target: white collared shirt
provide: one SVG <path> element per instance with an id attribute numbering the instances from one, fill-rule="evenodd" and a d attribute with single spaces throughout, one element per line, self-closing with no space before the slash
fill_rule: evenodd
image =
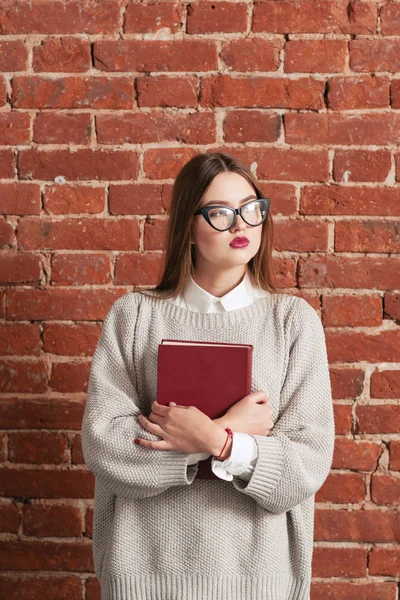
<path id="1" fill-rule="evenodd" d="M 191 277 L 183 291 L 174 299 L 174 303 L 189 310 L 208 313 L 213 312 L 220 312 L 242 308 L 252 303 L 255 299 L 265 296 L 268 292 L 258 287 L 253 285 L 247 272 L 240 283 L 229 292 L 220 298 L 214 296 L 198 285 Z M 224 462 L 213 457 L 211 467 L 213 472 L 219 477 L 228 481 L 232 480 L 234 475 L 249 481 L 254 470 L 258 456 L 258 446 L 253 436 L 240 432 L 234 432 L 231 454 Z M 187 464 L 194 464 L 211 456 L 205 453 L 191 453 Z"/>

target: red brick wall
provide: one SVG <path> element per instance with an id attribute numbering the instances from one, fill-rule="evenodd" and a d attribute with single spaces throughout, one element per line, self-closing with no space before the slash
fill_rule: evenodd
<path id="1" fill-rule="evenodd" d="M 172 182 L 180 167 L 196 152 L 219 149 L 237 155 L 252 167 L 270 199 L 275 224 L 274 263 L 278 288 L 305 297 L 320 313 L 325 327 L 333 387 L 337 439 L 332 471 L 316 498 L 312 600 L 397 600 L 400 577 L 400 433 L 400 187 L 400 112 L 400 2 L 288 0 L 231 2 L 217 1 L 140 3 L 124 0 L 45 2 L 3 1 L 0 8 L 0 241 L 0 406 L 1 410 L 0 471 L 1 598 L 93 600 L 100 596 L 93 570 L 91 543 L 94 478 L 83 463 L 79 432 L 91 359 L 105 313 L 116 298 L 133 288 L 157 284 Z"/>

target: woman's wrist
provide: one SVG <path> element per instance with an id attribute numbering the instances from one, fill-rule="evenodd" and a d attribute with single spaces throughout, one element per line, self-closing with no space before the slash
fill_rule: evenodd
<path id="1" fill-rule="evenodd" d="M 215 433 L 210 449 L 209 453 L 214 457 L 222 461 L 227 459 L 231 455 L 232 445 L 233 443 L 232 436 L 228 434 L 222 426 L 216 423 L 218 426 L 215 431 Z M 223 448 L 222 454 L 220 453 Z"/>

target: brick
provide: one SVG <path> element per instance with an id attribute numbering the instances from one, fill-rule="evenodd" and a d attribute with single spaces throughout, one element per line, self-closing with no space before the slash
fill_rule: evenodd
<path id="1" fill-rule="evenodd" d="M 348 399 L 346 398 L 354 399 L 362 394 L 364 387 L 365 373 L 363 369 L 351 368 L 337 368 L 333 367 L 330 370 L 330 374 L 333 399 Z M 324 326 L 326 326 L 325 322 L 324 313 L 325 297 L 323 297 L 323 320 Z M 337 410 L 344 405 L 336 405 Z"/>
<path id="2" fill-rule="evenodd" d="M 197 112 L 190 114 L 172 114 L 157 110 L 149 113 L 140 113 L 116 115 L 109 115 L 101 114 L 96 116 L 97 135 L 99 143 L 112 144 L 121 144 L 125 143 L 138 144 L 171 141 L 187 144 L 210 144 L 216 142 L 216 128 L 215 115 L 208 112 Z"/>
<path id="3" fill-rule="evenodd" d="M 400 577 L 400 550 L 397 543 L 397 547 L 391 548 L 382 548 L 376 547 L 371 549 L 369 553 L 369 574 L 372 576 L 376 575 L 383 576 Z"/>
<path id="4" fill-rule="evenodd" d="M 147 179 L 171 179 L 176 177 L 179 171 L 183 166 L 187 162 L 195 155 L 199 153 L 195 149 L 184 147 L 179 148 L 154 148 L 145 150 L 144 154 L 143 165 L 144 172 Z"/>
<path id="5" fill-rule="evenodd" d="M 349 44 L 350 58 L 350 70 L 357 72 L 395 72 L 400 70 L 400 39 L 359 39 L 357 40 L 350 40 Z"/>
<path id="6" fill-rule="evenodd" d="M 0 106 L 5 106 L 8 101 L 8 97 L 6 85 L 6 81 L 4 76 L 0 76 Z"/>
<path id="7" fill-rule="evenodd" d="M 359 582 L 332 581 L 328 580 L 326 581 L 313 581 L 311 585 L 311 597 L 315 600 L 375 600 L 379 597 L 379 600 L 395 600 L 397 591 L 396 590 L 397 582 L 378 582 L 370 581 L 363 583 Z"/>
<path id="8" fill-rule="evenodd" d="M 335 443 L 335 448 L 332 465 L 333 469 L 359 470 L 372 472 L 377 468 L 379 459 L 381 452 L 381 446 L 379 443 L 342 438 L 336 438 Z"/>
<path id="9" fill-rule="evenodd" d="M 19 182 L 13 183 L 4 183 L 0 184 L 0 212 L 4 214 L 17 215 L 39 215 L 41 210 L 40 189 L 38 184 Z"/>
<path id="10" fill-rule="evenodd" d="M 88 3 L 74 2 L 64 4 L 55 0 L 49 0 L 44 3 L 21 3 L 5 5 L 0 11 L 0 34 L 54 34 L 59 33 L 98 34 L 117 33 L 119 29 L 119 3 L 112 0 L 95 0 Z"/>
<path id="11" fill-rule="evenodd" d="M 86 596 L 86 600 L 101 600 L 101 591 L 99 582 L 97 578 L 95 577 L 90 577 L 85 579 L 86 587 L 85 586 Z"/>
<path id="12" fill-rule="evenodd" d="M 400 6 L 396 3 L 389 3 L 380 7 L 381 35 L 396 35 L 400 34 Z"/>
<path id="13" fill-rule="evenodd" d="M 82 448 L 81 438 L 80 434 L 75 434 L 71 439 L 71 463 L 75 465 L 82 465 L 85 463 Z"/>
<path id="14" fill-rule="evenodd" d="M 16 541 L 8 540 L 2 543 L 0 550 L 0 560 L 4 570 L 23 571 L 55 571 L 90 572 L 94 571 L 92 552 L 90 544 L 68 542 L 40 541 L 20 540 Z"/>
<path id="15" fill-rule="evenodd" d="M 82 219 L 65 219 L 61 221 L 53 221 L 49 219 L 34 219 L 28 217 L 20 220 L 18 235 L 18 240 L 20 248 L 28 250 L 48 249 L 111 250 L 138 250 L 139 236 L 138 221 L 134 219 L 92 219 L 88 218 Z"/>
<path id="16" fill-rule="evenodd" d="M 328 223 L 324 222 L 297 220 L 292 219 L 275 223 L 274 228 L 274 250 L 279 251 L 312 252 L 323 252 L 328 250 Z"/>
<path id="17" fill-rule="evenodd" d="M 340 73 L 344 71 L 346 63 L 347 53 L 347 42 L 344 40 L 331 40 L 323 39 L 321 40 L 291 40 L 285 43 L 285 52 L 284 71 L 287 73 Z"/>
<path id="18" fill-rule="evenodd" d="M 49 382 L 49 385 L 54 392 L 63 393 L 73 393 L 86 392 L 87 388 L 90 370 L 90 363 L 69 363 L 64 361 L 57 363 L 53 363 L 52 370 Z"/>
<path id="19" fill-rule="evenodd" d="M 400 153 L 396 153 L 394 156 L 395 161 L 396 175 L 396 180 L 397 182 L 400 178 Z"/>
<path id="20" fill-rule="evenodd" d="M 349 187 L 342 185 L 316 186 L 310 185 L 302 187 L 300 198 L 299 214 L 314 215 L 363 215 L 400 216 L 400 188 L 381 187 L 377 188 L 369 187 L 353 186 Z"/>
<path id="21" fill-rule="evenodd" d="M 400 83 L 398 80 L 392 80 L 391 85 L 391 108 L 396 109 L 400 108 L 400 87 L 399 83 Z"/>
<path id="22" fill-rule="evenodd" d="M 28 361 L 5 359 L 0 359 L 0 392 L 5 393 L 17 393 L 21 392 L 28 393 L 39 393 L 47 391 L 47 372 L 45 360 Z"/>
<path id="23" fill-rule="evenodd" d="M 14 178 L 15 174 L 16 160 L 13 149 L 6 149 L 4 150 L 0 150 L 0 178 Z M 0 81 L 0 104 L 1 102 L 1 79 Z M 1 203 L 1 197 L 0 200 Z M 0 207 L 1 210 L 1 204 Z"/>
<path id="24" fill-rule="evenodd" d="M 5 468 L 0 468 L 0 496 L 8 497 L 29 498 L 59 498 L 92 499 L 94 494 L 94 476 L 89 470 L 38 469 L 32 468 L 27 469 Z M 2 545 L 2 551 L 0 551 L 0 564 L 5 565 L 2 555 L 4 551 L 4 545 Z M 11 569 L 18 570 L 16 563 Z M 31 565 L 24 570 L 32 570 Z M 21 546 L 19 551 L 24 555 Z M 17 540 L 20 545 L 22 540 Z M 43 567 L 46 571 L 49 568 Z"/>
<path id="25" fill-rule="evenodd" d="M 16 577 L 14 573 L 12 576 L 2 575 L 0 579 L 0 596 L 11 599 L 12 597 L 19 598 L 26 600 L 48 600 L 56 598 L 72 600 L 81 600 L 82 596 L 82 580 L 76 576 L 40 577 L 31 576 L 27 578 L 25 574 L 20 578 Z"/>
<path id="26" fill-rule="evenodd" d="M 99 76 L 79 77 L 75 76 L 55 77 L 28 76 L 20 75 L 12 78 L 12 106 L 16 108 L 54 108 L 66 108 L 131 109 L 133 106 L 134 92 L 132 79 L 128 77 L 111 77 Z"/>
<path id="27" fill-rule="evenodd" d="M 371 498 L 374 503 L 380 505 L 398 505 L 400 496 L 400 478 L 376 473 L 372 475 L 371 482 Z M 397 528 L 397 541 L 400 541 L 400 521 Z"/>
<path id="28" fill-rule="evenodd" d="M 5 283 L 39 283 L 41 276 L 41 257 L 37 255 L 31 255 L 27 253 L 18 253 L 11 251 L 0 254 L 0 283 L 4 284 Z"/>
<path id="29" fill-rule="evenodd" d="M 187 23 L 186 30 L 188 34 L 230 33 L 244 33 L 247 28 L 247 4 L 239 2 L 227 2 L 221 1 L 217 2 L 209 1 L 190 3 L 187 7 Z"/>
<path id="30" fill-rule="evenodd" d="M 368 219 L 364 221 L 358 221 L 354 220 L 348 221 L 337 221 L 335 228 L 335 250 L 339 252 L 375 252 L 400 253 L 400 221 L 376 221 Z"/>
<path id="31" fill-rule="evenodd" d="M 38 324 L 26 323 L 0 323 L 0 355 L 4 356 L 9 355 L 30 355 L 39 356 L 41 348 L 40 333 Z"/>
<path id="32" fill-rule="evenodd" d="M 295 261 L 292 259 L 276 258 L 272 260 L 273 271 L 276 275 L 276 286 L 279 288 L 294 288 L 296 285 L 296 268 Z"/>
<path id="33" fill-rule="evenodd" d="M 392 470 L 400 471 L 400 440 L 391 440 L 389 443 L 389 469 Z"/>
<path id="34" fill-rule="evenodd" d="M 14 231 L 12 223 L 7 222 L 4 218 L 2 220 L 0 217 L 0 248 L 3 248 L 7 246 L 11 246 L 15 243 L 15 239 Z M 0 197 L 1 195 L 1 185 L 0 187 Z"/>
<path id="35" fill-rule="evenodd" d="M 19 522 L 20 515 L 18 507 L 14 504 L 0 504 L 0 533 L 7 533 L 18 534 Z M 1 581 L 0 583 L 0 593 L 1 591 Z"/>
<path id="36" fill-rule="evenodd" d="M 323 297 L 323 322 L 325 327 L 369 327 L 380 326 L 382 323 L 382 298 L 378 295 L 368 295 L 364 294 L 356 295 L 327 295 Z"/>
<path id="37" fill-rule="evenodd" d="M 351 405 L 335 404 L 334 409 L 335 431 L 336 435 L 345 435 L 351 433 L 352 423 Z"/>
<path id="38" fill-rule="evenodd" d="M 325 577 L 356 578 L 366 577 L 367 573 L 367 562 L 368 550 L 364 548 L 338 547 L 316 547 L 313 552 L 313 569 L 312 573 L 313 577 Z"/>
<path id="39" fill-rule="evenodd" d="M 0 144 L 9 145 L 27 145 L 30 141 L 30 116 L 26 113 L 9 112 L 7 113 L 0 113 Z"/>
<path id="40" fill-rule="evenodd" d="M 128 292 L 124 289 L 56 289 L 11 289 L 7 291 L 6 308 L 7 320 L 62 320 L 85 320 L 90 321 L 103 320 L 111 305 L 117 298 Z"/>
<path id="41" fill-rule="evenodd" d="M 56 184 L 52 186 L 51 185 L 44 187 L 44 208 L 46 213 L 50 215 L 53 214 L 57 215 L 62 214 L 97 214 L 104 211 L 106 203 L 105 187 L 101 186 L 87 185 L 80 185 Z"/>
<path id="42" fill-rule="evenodd" d="M 257 171 L 258 177 L 282 180 L 305 181 L 327 181 L 329 176 L 328 157 L 328 150 L 300 150 L 293 148 L 286 149 L 276 148 L 261 148 L 259 149 L 254 149 L 254 158 L 257 163 Z"/>
<path id="43" fill-rule="evenodd" d="M 380 258 L 365 256 L 353 258 L 341 256 L 327 256 L 313 256 L 299 259 L 298 283 L 300 287 L 311 288 L 320 287 L 361 289 L 359 288 L 390 290 L 400 288 L 400 261 L 395 257 L 386 257 Z"/>
<path id="44" fill-rule="evenodd" d="M 91 115 L 88 113 L 72 114 L 62 113 L 58 114 L 44 113 L 40 113 L 35 116 L 33 127 L 33 142 L 43 144 L 69 144 L 86 145 L 90 143 L 92 130 L 91 121 Z"/>
<path id="45" fill-rule="evenodd" d="M 265 197 L 271 198 L 270 209 L 272 216 L 278 216 L 280 215 L 289 216 L 297 214 L 297 203 L 296 198 L 295 185 L 282 182 L 274 183 L 276 182 L 264 181 L 258 178 L 258 182 L 262 190 Z"/>
<path id="46" fill-rule="evenodd" d="M 99 285 L 111 283 L 111 264 L 109 256 L 101 254 L 77 254 L 54 254 L 51 260 L 51 278 L 50 282 L 58 286 L 63 285 L 71 286 L 82 285 Z"/>
<path id="47" fill-rule="evenodd" d="M 111 184 L 109 188 L 109 208 L 110 214 L 117 215 L 135 215 L 164 214 L 165 210 L 163 199 L 165 189 L 164 185 L 148 183 L 135 182 L 127 184 Z"/>
<path id="48" fill-rule="evenodd" d="M 57 432 L 11 432 L 8 434 L 9 442 L 9 461 L 13 463 L 38 464 L 61 464 L 69 462 L 68 449 L 68 439 L 65 434 Z"/>
<path id="49" fill-rule="evenodd" d="M 372 34 L 376 32 L 377 18 L 377 8 L 375 3 L 353 1 L 348 3 L 332 0 L 316 3 L 311 0 L 302 0 L 296 4 L 288 0 L 272 0 L 267 2 L 256 3 L 254 8 L 252 30 L 254 32 L 286 33 L 290 34 L 299 33 L 311 33 L 366 34 Z"/>
<path id="50" fill-rule="evenodd" d="M 115 284 L 120 285 L 156 285 L 161 275 L 162 258 L 161 253 L 147 252 L 141 254 L 123 254 L 117 257 L 115 272 Z"/>
<path id="51" fill-rule="evenodd" d="M 324 107 L 323 93 L 324 89 L 324 83 L 308 77 L 296 79 L 281 78 L 256 75 L 250 77 L 225 75 L 214 75 L 203 78 L 200 101 L 201 105 L 210 108 L 228 106 L 236 107 L 263 108 L 320 109 Z"/>
<path id="52" fill-rule="evenodd" d="M 39 45 L 33 47 L 32 56 L 32 66 L 34 71 L 39 72 L 83 72 L 88 70 L 91 65 L 91 61 L 90 44 L 88 40 L 74 37 L 64 37 L 59 39 L 51 38 L 42 41 Z"/>
<path id="53" fill-rule="evenodd" d="M 10 72 L 23 71 L 28 68 L 28 50 L 24 43 L 16 40 L 17 41 L 6 41 L 0 42 L 0 71 Z"/>
<path id="54" fill-rule="evenodd" d="M 23 532 L 24 536 L 47 537 L 80 537 L 82 532 L 81 517 L 81 512 L 78 507 L 66 505 L 31 505 L 27 504 L 22 507 L 22 518 Z"/>
<path id="55" fill-rule="evenodd" d="M 260 142 L 274 142 L 278 140 L 281 134 L 282 122 L 281 114 L 273 113 L 257 110 L 246 110 L 240 111 L 232 110 L 227 112 L 223 121 L 223 130 L 224 138 L 227 143 L 232 142 L 240 143 L 249 141 Z"/>
<path id="56" fill-rule="evenodd" d="M 217 69 L 217 46 L 215 41 L 209 40 L 188 40 L 165 41 L 157 40 L 130 40 L 98 41 L 93 44 L 94 67 L 99 70 L 124 72 L 129 71 L 143 72 L 156 71 L 208 71 Z"/>
<path id="57" fill-rule="evenodd" d="M 400 362 L 400 329 L 382 330 L 372 333 L 357 330 L 353 331 L 349 330 L 328 331 L 326 336 L 327 340 L 328 354 L 331 362 L 354 362 L 365 361 L 374 363 L 379 362 Z"/>
<path id="58" fill-rule="evenodd" d="M 93 508 L 89 507 L 88 507 L 86 511 L 85 520 L 85 533 L 86 537 L 88 537 L 92 538 L 93 534 Z"/>
<path id="59" fill-rule="evenodd" d="M 182 12 L 182 8 L 179 2 L 153 2 L 150 4 L 143 4 L 131 3 L 127 5 L 124 17 L 124 24 L 123 29 L 124 33 L 154 33 L 162 30 L 171 34 L 175 33 L 181 29 L 183 17 Z"/>
<path id="60" fill-rule="evenodd" d="M 361 433 L 380 434 L 393 433 L 397 434 L 400 428 L 400 405 L 392 405 L 361 405 L 356 407 L 356 412 L 358 423 L 358 432 Z"/>
<path id="61" fill-rule="evenodd" d="M 377 370 L 371 373 L 370 386 L 370 397 L 373 398 L 395 399 L 400 398 L 400 371 L 397 369 L 386 369 L 378 371 Z"/>
<path id="62" fill-rule="evenodd" d="M 400 294 L 395 292 L 391 293 L 390 292 L 384 295 L 384 317 L 389 318 L 395 320 L 400 320 Z"/>
<path id="63" fill-rule="evenodd" d="M 25 179 L 33 179 L 52 180 L 56 177 L 61 175 L 70 180 L 123 180 L 136 179 L 138 172 L 138 158 L 136 152 L 129 150 L 103 150 L 79 149 L 74 151 L 66 150 L 56 150 L 48 151 L 31 148 L 19 153 L 19 161 L 20 178 Z"/>
<path id="64" fill-rule="evenodd" d="M 69 400 L 61 398 L 50 398 L 45 396 L 41 396 L 36 398 L 31 398 L 27 400 L 22 398 L 13 398 L 9 399 L 4 397 L 0 399 L 0 405 L 2 418 L 1 422 L 1 426 L 6 429 L 19 429 L 24 430 L 25 428 L 34 429 L 59 429 L 80 430 L 84 409 L 84 401 L 81 399 L 73 400 Z"/>
<path id="65" fill-rule="evenodd" d="M 316 502 L 325 502 L 341 504 L 348 503 L 352 503 L 356 504 L 364 501 L 366 492 L 365 487 L 365 476 L 360 473 L 350 473 L 342 474 L 330 473 L 323 485 L 316 494 L 315 499 Z"/>
<path id="66" fill-rule="evenodd" d="M 388 176 L 391 169 L 391 151 L 383 150 L 372 151 L 368 150 L 335 150 L 333 166 L 333 178 L 337 181 L 353 181 L 358 182 L 362 181 L 369 182 L 384 182 Z"/>
<path id="67" fill-rule="evenodd" d="M 347 110 L 361 108 L 386 108 L 390 106 L 390 82 L 387 76 L 378 77 L 366 75 L 367 76 L 348 77 L 350 76 L 334 78 L 328 81 L 328 85 L 327 104 L 328 108 L 338 110 Z"/>
<path id="68" fill-rule="evenodd" d="M 284 115 L 285 133 L 285 140 L 288 144 L 317 145 L 379 145 L 396 144 L 400 134 L 400 115 L 388 113 L 364 113 L 359 115 L 331 114 L 302 114 L 288 113 Z"/>
<path id="69" fill-rule="evenodd" d="M 366 510 L 315 510 L 315 540 L 322 541 L 375 543 L 384 542 L 389 543 L 395 541 L 398 537 L 400 533 L 400 521 L 399 514 L 394 512 L 364 509 Z"/>
<path id="70" fill-rule="evenodd" d="M 146 76 L 138 77 L 136 81 L 137 93 L 137 103 L 139 107 L 161 107 L 195 108 L 198 104 L 198 99 L 199 79 L 195 76 L 179 77 L 163 75 L 157 75 L 155 76 Z"/>
<path id="71" fill-rule="evenodd" d="M 274 40 L 267 40 L 263 38 L 252 37 L 250 38 L 244 38 L 234 39 L 227 41 L 222 41 L 222 46 L 220 55 L 226 66 L 232 70 L 237 72 L 276 71 L 280 65 L 280 52 L 283 47 L 283 41 L 278 39 Z"/>
<path id="72" fill-rule="evenodd" d="M 100 335 L 101 325 L 94 323 L 62 324 L 54 323 L 45 323 L 43 327 L 43 351 L 53 354 L 63 356 L 92 356 L 95 350 Z"/>
<path id="73" fill-rule="evenodd" d="M 144 246 L 146 250 L 161 250 L 164 248 L 166 241 L 166 237 L 168 226 L 168 221 L 164 219 L 147 219 L 147 220 L 144 226 Z"/>

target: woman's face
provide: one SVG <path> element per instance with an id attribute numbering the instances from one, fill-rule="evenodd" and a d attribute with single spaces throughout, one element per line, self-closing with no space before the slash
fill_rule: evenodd
<path id="1" fill-rule="evenodd" d="M 241 265 L 245 266 L 257 252 L 261 244 L 262 230 L 262 224 L 255 226 L 248 225 L 238 214 L 235 224 L 229 229 L 225 231 L 217 231 L 207 223 L 203 215 L 199 214 L 194 217 L 192 228 L 191 242 L 195 244 L 196 260 L 196 266 L 200 262 L 203 266 L 212 266 L 224 269 Z M 234 208 L 239 208 L 251 200 L 257 198 L 257 194 L 249 182 L 240 174 L 233 172 L 222 172 L 215 176 L 203 197 L 199 208 L 209 204 L 225 205 Z M 247 246 L 241 248 L 229 246 L 235 237 L 246 237 L 250 242 Z"/>

